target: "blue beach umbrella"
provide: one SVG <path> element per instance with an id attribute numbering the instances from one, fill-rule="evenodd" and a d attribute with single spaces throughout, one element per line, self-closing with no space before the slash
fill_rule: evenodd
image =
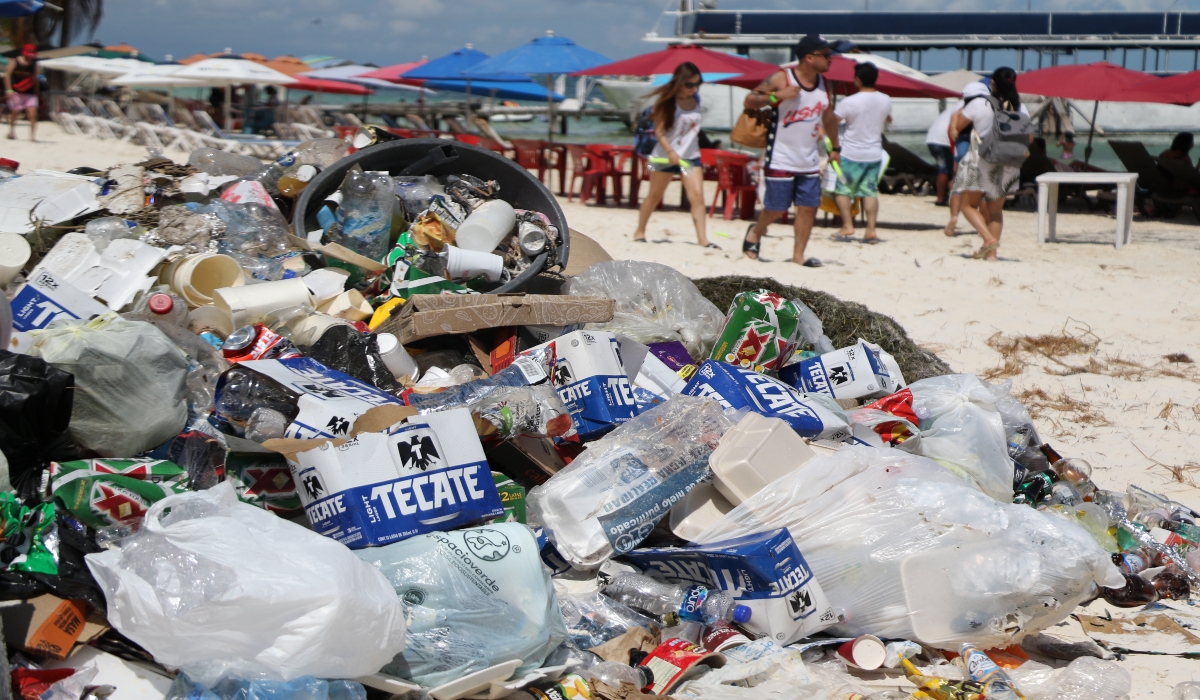
<path id="1" fill-rule="evenodd" d="M 45 2 L 42 0 L 0 0 L 0 18 L 13 18 L 22 17 L 34 14 L 43 9 Z"/>
<path id="2" fill-rule="evenodd" d="M 401 78 L 426 81 L 422 84 L 431 89 L 464 93 L 467 97 L 467 120 L 469 128 L 469 99 L 472 91 L 489 94 L 506 99 L 540 99 L 545 92 L 526 75 L 518 73 L 498 72 L 488 74 L 482 81 L 466 74 L 467 70 L 488 60 L 488 55 L 469 46 L 430 61 L 401 74 Z M 554 95 L 560 102 L 563 98 L 559 95 Z"/>

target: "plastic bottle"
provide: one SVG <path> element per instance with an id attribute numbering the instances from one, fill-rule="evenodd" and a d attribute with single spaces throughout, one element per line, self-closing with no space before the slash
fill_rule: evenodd
<path id="1" fill-rule="evenodd" d="M 299 165 L 312 165 L 322 169 L 330 166 L 345 157 L 349 147 L 344 139 L 336 138 L 321 138 L 304 141 L 289 151 L 289 155 L 293 156 L 295 163 Z"/>
<path id="2" fill-rule="evenodd" d="M 1200 700 L 1200 682 L 1192 681 L 1186 681 L 1180 683 L 1175 686 L 1172 692 L 1171 700 Z"/>
<path id="3" fill-rule="evenodd" d="M 299 414 L 297 403 L 299 396 L 288 388 L 264 375 L 236 365 L 222 375 L 225 381 L 222 391 L 216 403 L 216 410 L 224 419 L 245 425 L 257 408 L 268 408 L 277 411 L 291 421 Z"/>
<path id="4" fill-rule="evenodd" d="M 187 328 L 188 309 L 186 303 L 177 296 L 163 293 L 155 293 L 141 299 L 131 311 L 122 315 L 125 319 L 149 322 L 154 325 L 184 353 L 191 365 L 186 378 L 189 402 L 195 413 L 206 413 L 212 410 L 217 379 L 229 366 L 218 350 Z"/>
<path id="5" fill-rule="evenodd" d="M 282 196 L 293 199 L 299 196 L 318 172 L 317 167 L 309 164 L 299 164 L 285 170 L 277 182 L 278 193 Z"/>
<path id="6" fill-rule="evenodd" d="M 985 695 L 988 700 L 1024 700 L 1024 696 L 1017 691 L 1011 679 L 986 654 L 978 650 L 972 643 L 962 643 L 959 649 L 959 653 L 963 658 L 970 679 L 985 686 Z"/>
<path id="7" fill-rule="evenodd" d="M 495 199 L 486 201 L 476 207 L 457 229 L 455 237 L 457 247 L 467 250 L 490 253 L 512 232 L 516 222 L 516 215 L 513 207 L 504 200 Z"/>
<path id="8" fill-rule="evenodd" d="M 1114 564 L 1124 573 L 1137 574 L 1149 567 L 1150 557 L 1144 551 L 1139 548 L 1135 548 L 1126 551 L 1115 553 L 1111 557 Z"/>
<path id="9" fill-rule="evenodd" d="M 1158 599 L 1158 592 L 1152 584 L 1139 576 L 1123 572 L 1121 572 L 1126 581 L 1125 587 L 1117 588 L 1101 587 L 1101 593 L 1105 600 L 1116 607 L 1139 607 L 1154 602 Z"/>
<path id="10" fill-rule="evenodd" d="M 247 422 L 245 436 L 249 440 L 260 443 L 269 439 L 282 438 L 290 421 L 285 415 L 273 409 L 265 407 L 259 407 L 252 412 Z"/>
<path id="11" fill-rule="evenodd" d="M 104 217 L 91 220 L 86 224 L 84 232 L 94 244 L 97 251 L 102 253 L 113 240 L 131 237 L 136 233 L 144 231 L 133 222 L 128 222 L 122 217 Z"/>
<path id="12" fill-rule="evenodd" d="M 713 590 L 701 585 L 686 586 L 661 582 L 644 575 L 631 573 L 622 573 L 615 575 L 604 590 L 605 594 L 630 607 L 669 618 L 711 624 L 720 620 L 744 623 L 750 621 L 752 610 L 747 606 L 737 604 L 726 592 Z M 673 626 L 675 622 L 667 620 L 668 626 Z"/>
<path id="13" fill-rule="evenodd" d="M 634 666 L 612 661 L 605 661 L 584 670 L 580 673 L 592 684 L 598 681 L 611 688 L 619 689 L 622 681 L 629 683 L 640 689 L 650 685 L 655 681 L 651 670 L 643 666 Z"/>
<path id="14" fill-rule="evenodd" d="M 240 177 L 257 177 L 263 174 L 269 167 L 260 160 L 249 156 L 234 154 L 214 148 L 208 147 L 197 149 L 190 154 L 188 164 L 210 175 L 225 176 L 233 175 Z"/>
<path id="15" fill-rule="evenodd" d="M 340 230 L 339 243 L 368 258 L 380 261 L 389 250 L 389 237 L 393 214 L 396 206 L 395 187 L 390 176 L 377 173 L 366 173 L 357 165 L 347 173 L 341 188 L 343 198 L 336 215 Z"/>

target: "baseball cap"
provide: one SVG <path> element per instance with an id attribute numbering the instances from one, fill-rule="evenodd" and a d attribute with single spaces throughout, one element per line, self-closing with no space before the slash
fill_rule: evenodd
<path id="1" fill-rule="evenodd" d="M 22 49 L 22 55 L 27 56 L 36 56 L 38 52 L 36 44 L 29 43 L 31 44 L 25 44 Z"/>
<path id="2" fill-rule="evenodd" d="M 832 50 L 831 44 L 818 34 L 807 34 L 801 38 L 797 45 L 796 52 L 797 58 L 803 58 L 808 55 L 819 51 Z"/>

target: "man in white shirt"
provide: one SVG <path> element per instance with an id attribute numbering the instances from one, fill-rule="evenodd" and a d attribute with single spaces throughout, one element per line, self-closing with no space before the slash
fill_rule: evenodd
<path id="1" fill-rule="evenodd" d="M 936 205 L 945 207 L 948 203 L 947 196 L 950 182 L 954 172 L 956 162 L 954 148 L 949 139 L 948 132 L 950 121 L 954 114 L 964 106 L 962 99 L 958 101 L 941 112 L 933 124 L 927 132 L 926 139 L 927 146 L 936 163 L 938 171 L 936 183 Z"/>
<path id="2" fill-rule="evenodd" d="M 863 242 L 874 243 L 879 241 L 876 232 L 878 205 L 877 187 L 883 155 L 882 134 L 885 127 L 891 120 L 891 99 L 874 88 L 879 73 L 875 65 L 867 62 L 860 62 L 855 67 L 855 82 L 858 92 L 840 101 L 833 112 L 842 121 L 840 171 L 835 190 L 835 199 L 842 218 L 842 229 L 833 237 L 838 240 L 848 240 L 854 236 L 854 222 L 852 214 L 852 200 L 861 197 L 868 223 Z"/>

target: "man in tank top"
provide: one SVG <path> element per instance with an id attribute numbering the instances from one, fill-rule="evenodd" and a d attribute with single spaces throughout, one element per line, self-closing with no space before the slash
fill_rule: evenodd
<path id="1" fill-rule="evenodd" d="M 839 159 L 838 119 L 830 108 L 831 101 L 827 85 L 821 74 L 830 69 L 832 49 L 822 36 L 810 34 L 801 39 L 796 48 L 799 65 L 774 73 L 745 98 L 744 107 L 748 109 L 771 108 L 771 118 L 762 168 L 766 187 L 763 211 L 757 222 L 748 229 L 743 248 L 745 254 L 757 260 L 762 237 L 768 225 L 779 219 L 791 205 L 795 205 L 794 227 L 795 235 L 792 262 L 809 267 L 821 267 L 819 259 L 804 256 L 821 198 L 820 163 L 818 145 L 823 132 L 832 142 L 831 159 Z"/>

